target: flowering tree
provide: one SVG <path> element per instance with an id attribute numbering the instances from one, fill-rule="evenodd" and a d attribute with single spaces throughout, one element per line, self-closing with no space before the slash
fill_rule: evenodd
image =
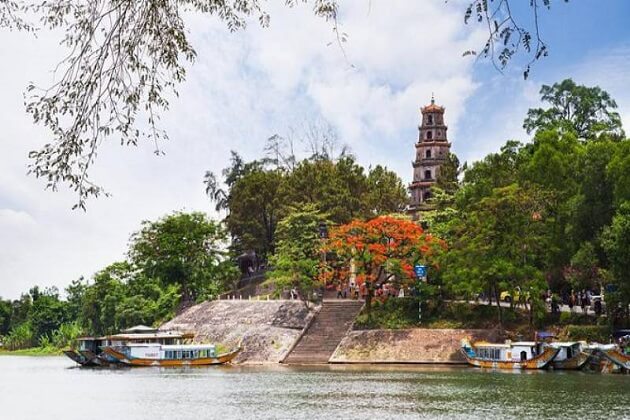
<path id="1" fill-rule="evenodd" d="M 367 221 L 355 220 L 347 224 L 336 227 L 331 230 L 329 239 L 325 245 L 325 251 L 334 254 L 335 258 L 326 263 L 321 275 L 324 281 L 331 279 L 341 268 L 343 277 L 349 275 L 349 268 L 353 263 L 356 276 L 356 281 L 359 286 L 366 286 L 366 308 L 369 317 L 371 309 L 371 301 L 374 295 L 374 287 L 377 282 L 395 281 L 402 285 L 410 285 L 415 281 L 414 264 L 431 264 L 434 255 L 445 246 L 444 242 L 425 232 L 417 223 L 401 218 L 390 216 L 381 216 Z"/>

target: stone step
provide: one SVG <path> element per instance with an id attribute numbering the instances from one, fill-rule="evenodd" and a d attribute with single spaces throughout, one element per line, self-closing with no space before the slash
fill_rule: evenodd
<path id="1" fill-rule="evenodd" d="M 362 307 L 364 302 L 338 300 L 334 301 L 329 300 L 325 300 L 322 305 L 320 311 L 300 340 L 285 360 L 285 363 L 326 363 L 332 355 L 344 336 Z"/>

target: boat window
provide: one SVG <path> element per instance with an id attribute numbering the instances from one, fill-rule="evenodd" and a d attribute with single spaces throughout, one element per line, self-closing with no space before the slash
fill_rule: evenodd
<path id="1" fill-rule="evenodd" d="M 520 360 L 522 361 L 526 361 L 527 359 L 527 352 L 525 351 L 521 351 L 520 356 Z"/>
<path id="2" fill-rule="evenodd" d="M 567 347 L 566 350 L 566 355 L 567 359 L 569 359 L 573 357 L 573 351 L 572 347 Z"/>
<path id="3" fill-rule="evenodd" d="M 496 348 L 480 348 L 478 351 L 478 355 L 480 358 L 487 359 L 496 360 L 500 359 L 500 349 Z"/>

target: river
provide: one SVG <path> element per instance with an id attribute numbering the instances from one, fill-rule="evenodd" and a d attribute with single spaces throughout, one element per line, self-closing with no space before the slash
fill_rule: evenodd
<path id="1" fill-rule="evenodd" d="M 615 419 L 630 418 L 630 375 L 603 374 L 576 372 L 509 372 L 483 371 L 471 368 L 396 366 L 377 367 L 359 366 L 290 367 L 286 366 L 233 366 L 185 368 L 88 369 L 75 367 L 71 361 L 62 357 L 0 356 L 0 418 L 8 420 L 19 419 L 79 419 L 84 420 L 113 419 L 219 419 L 284 418 L 288 419 L 341 418 L 554 418 Z"/>

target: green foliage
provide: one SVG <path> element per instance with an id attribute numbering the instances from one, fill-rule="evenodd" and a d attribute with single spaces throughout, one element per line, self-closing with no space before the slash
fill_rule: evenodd
<path id="1" fill-rule="evenodd" d="M 614 277 L 614 286 L 615 292 L 607 294 L 607 306 L 609 311 L 609 315 L 616 319 L 624 316 L 626 324 L 630 322 L 630 315 L 628 307 L 630 304 L 630 202 L 625 202 L 619 208 L 617 213 L 613 218 L 612 224 L 605 228 L 602 237 L 602 244 L 610 264 L 610 269 Z M 616 314 L 610 313 L 610 309 L 618 311 Z"/>
<path id="2" fill-rule="evenodd" d="M 278 222 L 285 214 L 284 186 L 286 181 L 282 172 L 278 170 L 269 170 L 255 169 L 245 174 L 234 183 L 230 189 L 228 203 L 229 214 L 226 220 L 226 225 L 234 241 L 232 248 L 238 254 L 250 250 L 254 250 L 261 255 L 268 255 L 274 252 L 275 242 L 275 230 Z"/>
<path id="3" fill-rule="evenodd" d="M 231 263 L 226 259 L 227 255 L 222 248 L 227 237 L 226 231 L 217 223 L 210 220 L 202 213 L 184 213 L 178 212 L 153 222 L 144 221 L 142 230 L 132 235 L 129 256 L 131 264 L 140 269 L 146 277 L 159 280 L 162 286 L 176 285 L 180 288 L 183 300 L 194 301 L 199 297 L 224 288 L 226 284 L 216 284 L 217 281 L 226 281 L 225 277 L 221 275 Z"/>
<path id="4" fill-rule="evenodd" d="M 513 290 L 517 287 L 529 291 L 533 299 L 545 287 L 541 271 L 547 250 L 545 233 L 546 215 L 546 205 L 543 194 L 533 189 L 526 190 L 514 184 L 503 188 L 495 188 L 490 195 L 469 208 L 465 216 L 451 223 L 451 244 L 448 252 L 444 254 L 441 264 L 444 268 L 443 279 L 448 289 L 456 295 L 473 295 L 486 291 L 494 293 L 496 300 L 502 290 Z M 497 305 L 500 324 L 502 320 L 501 307 Z"/>
<path id="5" fill-rule="evenodd" d="M 32 329 L 33 336 L 41 340 L 43 337 L 47 337 L 51 335 L 53 331 L 58 329 L 67 319 L 66 304 L 59 299 L 58 291 L 54 288 L 45 290 L 41 293 L 38 287 L 33 287 L 30 293 L 32 297 L 32 306 L 29 315 L 30 325 Z"/>
<path id="6" fill-rule="evenodd" d="M 583 340 L 589 342 L 595 342 L 606 343 L 610 341 L 611 329 L 607 326 L 601 326 L 591 325 L 587 326 L 575 325 L 570 325 L 566 327 L 565 332 L 558 338 L 563 339 L 566 335 L 566 339 L 573 340 Z"/>
<path id="7" fill-rule="evenodd" d="M 327 139 L 313 139 L 313 154 L 310 158 L 299 161 L 291 151 L 282 151 L 278 140 L 275 136 L 267 149 L 273 152 L 271 158 L 245 163 L 239 155 L 233 152 L 231 166 L 223 170 L 225 189 L 219 187 L 215 175 L 210 172 L 205 174 L 206 192 L 219 209 L 227 210 L 226 224 L 232 238 L 232 250 L 238 254 L 252 250 L 264 258 L 273 255 L 276 247 L 278 222 L 287 216 L 293 209 L 311 205 L 327 216 L 330 221 L 336 224 L 346 223 L 355 218 L 366 218 L 402 211 L 407 203 L 407 193 L 402 181 L 395 172 L 379 165 L 367 171 L 357 163 L 353 157 L 344 153 L 335 158 L 332 145 Z M 319 141 L 326 142 L 320 148 Z M 323 136 L 327 133 L 315 133 Z"/>
<path id="8" fill-rule="evenodd" d="M 373 304 L 371 317 L 366 311 L 362 311 L 360 315 L 355 319 L 355 329 L 401 329 L 418 327 L 418 300 L 410 298 L 389 298 L 385 302 L 375 301 Z"/>
<path id="9" fill-rule="evenodd" d="M 305 302 L 318 284 L 317 280 L 318 268 L 321 259 L 319 229 L 320 224 L 329 222 L 313 205 L 307 205 L 292 212 L 279 223 L 277 231 L 278 241 L 275 254 L 270 260 L 272 270 L 267 273 L 268 279 L 274 282 L 279 289 L 296 288 Z"/>
<path id="10" fill-rule="evenodd" d="M 24 323 L 14 326 L 6 337 L 4 337 L 3 342 L 4 346 L 10 350 L 14 350 L 28 348 L 33 346 L 35 341 L 33 331 L 29 322 L 24 322 Z"/>
<path id="11" fill-rule="evenodd" d="M 423 302 L 422 322 L 420 323 L 418 317 L 418 300 L 414 298 L 390 298 L 383 302 L 375 301 L 372 311 L 372 316 L 369 318 L 365 310 L 355 319 L 354 329 L 386 329 L 423 328 L 483 328 L 493 328 L 497 325 L 494 320 L 496 309 L 487 305 L 472 305 L 467 303 L 451 302 L 441 305 L 434 305 L 430 302 Z M 527 318 L 517 310 L 506 309 L 504 315 L 506 326 L 516 327 L 527 323 Z"/>
<path id="12" fill-rule="evenodd" d="M 11 301 L 0 299 L 0 337 L 6 335 L 9 331 L 11 325 L 12 309 Z"/>
<path id="13" fill-rule="evenodd" d="M 63 349 L 73 347 L 76 341 L 76 339 L 82 335 L 82 330 L 78 322 L 74 321 L 76 322 L 72 322 L 61 324 L 57 330 L 53 331 L 51 337 L 51 342 L 52 346 L 58 349 Z"/>
<path id="14" fill-rule="evenodd" d="M 566 79 L 561 82 L 556 83 L 551 86 L 543 85 L 540 91 L 542 101 L 549 103 L 550 107 L 546 109 L 538 108 L 529 110 L 523 126 L 528 132 L 543 130 L 556 130 L 573 133 L 580 139 L 593 139 L 605 134 L 619 138 L 624 135 L 619 114 L 613 110 L 617 108 L 616 103 L 607 92 L 598 87 L 589 87 L 578 85 L 571 79 Z"/>

